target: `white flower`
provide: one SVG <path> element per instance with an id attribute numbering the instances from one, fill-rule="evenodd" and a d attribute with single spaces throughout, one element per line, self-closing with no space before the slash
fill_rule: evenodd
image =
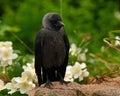
<path id="1" fill-rule="evenodd" d="M 116 19 L 120 20 L 120 12 L 115 12 L 115 14 L 114 14 L 116 18 Z"/>
<path id="2" fill-rule="evenodd" d="M 0 42 L 0 57 L 2 62 L 2 60 L 5 61 L 11 59 L 16 59 L 17 58 L 17 54 L 13 54 L 13 50 L 11 45 L 13 44 L 10 42 Z"/>
<path id="3" fill-rule="evenodd" d="M 27 93 L 34 88 L 35 88 L 35 84 L 33 82 L 29 82 L 25 81 L 27 82 L 18 83 L 17 86 L 19 89 L 21 94 L 23 94 Z"/>
<path id="4" fill-rule="evenodd" d="M 86 61 L 86 54 L 84 53 L 80 53 L 79 55 L 78 53 L 78 58 L 76 58 L 80 61 Z"/>
<path id="5" fill-rule="evenodd" d="M 88 49 L 85 49 L 83 52 L 79 52 L 78 57 L 77 55 L 77 60 L 82 61 L 86 61 L 86 54 L 88 51 Z"/>
<path id="6" fill-rule="evenodd" d="M 5 67 L 9 65 L 12 65 L 12 60 L 17 58 L 19 56 L 17 54 L 13 53 L 12 42 L 7 41 L 5 42 L 0 42 L 0 64 L 3 68 L 3 70 L 4 68 L 3 73 L 5 73 Z"/>
<path id="7" fill-rule="evenodd" d="M 15 80 L 18 84 L 19 83 L 27 82 L 27 78 L 25 77 L 16 77 Z"/>
<path id="8" fill-rule="evenodd" d="M 120 46 L 120 36 L 116 36 L 115 39 L 117 39 L 115 42 L 115 46 Z"/>
<path id="9" fill-rule="evenodd" d="M 88 73 L 87 69 L 84 69 L 82 72 L 81 76 L 79 76 L 79 81 L 82 81 L 84 77 L 88 77 L 89 75 L 89 71 Z"/>
<path id="10" fill-rule="evenodd" d="M 13 60 L 9 59 L 5 61 L 2 60 L 1 62 L 1 66 L 5 67 L 9 65 L 12 65 L 12 61 Z"/>
<path id="11" fill-rule="evenodd" d="M 12 42 L 11 41 L 7 41 L 5 42 L 0 42 L 0 47 L 11 47 L 12 46 Z"/>
<path id="12" fill-rule="evenodd" d="M 88 73 L 87 69 L 84 69 L 82 73 L 83 77 L 88 77 L 89 75 L 89 71 Z"/>
<path id="13" fill-rule="evenodd" d="M 84 50 L 80 48 L 76 48 L 78 47 L 73 43 L 72 43 L 69 51 L 72 56 L 76 56 L 78 61 L 86 61 L 86 54 L 88 51 L 87 47 L 85 50 Z"/>
<path id="14" fill-rule="evenodd" d="M 26 77 L 18 77 L 14 80 L 17 82 L 16 87 L 17 88 L 18 88 L 21 94 L 28 93 L 28 91 L 29 91 L 35 87 L 35 84 L 30 81 L 28 81 Z"/>
<path id="15" fill-rule="evenodd" d="M 17 91 L 17 86 L 16 88 L 17 84 L 17 83 L 15 79 L 17 78 L 13 78 L 10 83 L 8 83 L 4 86 L 6 86 L 6 89 L 11 90 L 7 93 L 10 94 L 12 94 Z"/>
<path id="16" fill-rule="evenodd" d="M 35 72 L 34 63 L 31 64 L 29 63 L 28 62 L 26 66 L 23 66 L 24 72 L 22 74 L 23 77 L 27 77 L 29 81 L 33 81 L 37 82 L 37 77 Z"/>
<path id="17" fill-rule="evenodd" d="M 7 89 L 11 91 L 8 92 L 8 94 L 12 94 L 17 91 L 20 91 L 21 94 L 23 94 L 27 93 L 34 88 L 35 88 L 35 84 L 33 82 L 29 81 L 28 80 L 26 77 L 14 77 L 11 81 L 11 83 L 7 83 L 6 86 Z"/>
<path id="18" fill-rule="evenodd" d="M 5 61 L 5 60 L 12 59 L 12 49 L 10 48 L 3 47 L 2 50 L 2 55 L 1 53 L 2 57 L 2 60 Z"/>
<path id="19" fill-rule="evenodd" d="M 34 71 L 34 65 L 29 63 L 28 63 L 24 66 L 23 67 L 24 71 L 30 71 L 30 69 L 33 73 Z"/>
<path id="20" fill-rule="evenodd" d="M 79 62 L 76 62 L 74 66 L 72 68 L 72 73 L 75 79 L 79 77 L 82 73 L 82 71 L 81 66 Z"/>
<path id="21" fill-rule="evenodd" d="M 22 77 L 29 79 L 28 80 L 28 81 L 32 81 L 34 77 L 34 72 L 33 75 L 31 71 L 25 71 L 23 72 L 22 73 Z"/>
<path id="22" fill-rule="evenodd" d="M 2 50 L 4 49 L 1 47 L 0 46 L 0 60 L 1 62 L 2 55 L 1 54 L 4 52 Z"/>
<path id="23" fill-rule="evenodd" d="M 65 81 L 69 81 L 73 82 L 74 81 L 71 70 L 72 66 L 67 66 L 66 71 L 65 78 L 64 79 Z"/>
<path id="24" fill-rule="evenodd" d="M 5 89 L 4 80 L 3 82 L 0 78 L 0 91 Z"/>
<path id="25" fill-rule="evenodd" d="M 72 55 L 74 55 L 76 52 L 77 48 L 75 44 L 73 44 L 75 43 L 71 44 L 70 50 L 69 50 Z"/>
<path id="26" fill-rule="evenodd" d="M 75 56 L 79 54 L 81 50 L 80 48 L 76 48 L 78 47 L 73 43 L 72 42 L 69 52 L 72 54 L 70 55 L 75 55 Z"/>
<path id="27" fill-rule="evenodd" d="M 17 91 L 20 91 L 21 94 L 26 94 L 31 90 L 34 88 L 35 88 L 35 84 L 33 82 L 37 81 L 37 77 L 35 73 L 34 65 L 33 61 L 32 64 L 28 63 L 24 66 L 23 67 L 24 71 L 22 72 L 21 77 L 14 77 L 11 81 L 11 82 L 6 84 L 6 88 L 9 90 L 8 94 L 12 94 Z"/>
<path id="28" fill-rule="evenodd" d="M 7 93 L 9 94 L 12 94 L 17 91 L 17 90 L 16 86 L 12 83 L 7 83 L 6 85 L 6 89 L 11 90 Z"/>
<path id="29" fill-rule="evenodd" d="M 86 78 L 89 74 L 89 73 L 86 68 L 86 64 L 85 63 L 81 63 L 81 65 L 79 62 L 75 62 L 75 64 L 71 69 L 72 74 L 74 78 L 75 79 L 79 78 L 79 81 L 82 81 L 85 76 Z"/>
<path id="30" fill-rule="evenodd" d="M 86 64 L 84 63 L 82 63 L 80 64 L 81 68 L 82 69 L 86 68 Z M 77 61 L 76 63 L 78 63 Z"/>

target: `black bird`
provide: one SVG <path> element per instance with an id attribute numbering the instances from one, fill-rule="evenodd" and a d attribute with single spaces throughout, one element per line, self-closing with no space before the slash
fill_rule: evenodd
<path id="1" fill-rule="evenodd" d="M 63 84 L 64 83 L 68 83 L 64 81 L 65 71 L 66 71 L 66 67 L 68 63 L 69 45 L 69 41 L 64 30 L 64 25 L 61 18 L 58 14 L 54 13 L 47 13 L 44 17 L 42 23 L 42 27 L 38 33 L 36 37 L 35 44 L 35 69 L 38 79 L 39 86 L 44 83 L 46 83 L 45 86 L 46 87 L 50 88 L 52 84 L 51 81 L 59 81 Z"/>

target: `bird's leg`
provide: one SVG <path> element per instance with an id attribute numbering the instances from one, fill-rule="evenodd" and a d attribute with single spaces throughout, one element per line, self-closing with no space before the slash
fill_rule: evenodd
<path id="1" fill-rule="evenodd" d="M 50 71 L 48 71 L 46 75 L 46 82 L 44 86 L 45 87 L 51 89 L 52 84 L 53 85 L 49 79 L 49 77 L 48 72 Z"/>
<path id="2" fill-rule="evenodd" d="M 63 84 L 68 85 L 66 84 L 71 83 L 69 81 L 65 81 L 64 78 L 64 76 L 63 78 L 61 74 L 58 70 L 58 74 L 60 78 L 60 83 Z"/>
<path id="3" fill-rule="evenodd" d="M 51 80 L 47 80 L 44 86 L 45 87 L 51 89 L 52 84 L 53 85 L 50 81 Z"/>

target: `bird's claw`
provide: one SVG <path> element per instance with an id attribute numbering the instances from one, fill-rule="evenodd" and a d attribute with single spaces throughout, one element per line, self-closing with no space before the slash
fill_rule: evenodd
<path id="1" fill-rule="evenodd" d="M 45 83 L 44 87 L 51 89 L 53 89 L 51 87 L 53 84 L 49 81 Z"/>

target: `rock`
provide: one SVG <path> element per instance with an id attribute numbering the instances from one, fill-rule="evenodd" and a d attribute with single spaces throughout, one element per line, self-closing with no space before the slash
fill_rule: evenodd
<path id="1" fill-rule="evenodd" d="M 99 90 L 95 92 L 94 92 L 92 96 L 120 96 L 120 89 L 107 89 L 105 90 Z"/>
<path id="2" fill-rule="evenodd" d="M 107 81 L 103 81 L 102 83 L 96 84 L 82 84 L 84 85 L 78 84 L 74 82 L 69 83 L 66 87 L 66 85 L 62 85 L 58 82 L 52 82 L 53 84 L 52 89 L 45 88 L 44 85 L 44 84 L 41 86 L 32 90 L 31 92 L 30 90 L 29 96 L 120 96 L 120 77 L 116 77 L 118 78 L 111 78 L 111 79 Z"/>
<path id="3" fill-rule="evenodd" d="M 85 96 L 79 89 L 79 87 L 80 85 L 76 83 L 70 83 L 67 85 L 62 85 L 58 82 L 53 82 L 52 85 L 53 83 L 52 88 L 52 89 L 45 88 L 44 85 L 43 85 L 36 90 L 38 91 L 36 91 L 34 96 Z"/>

